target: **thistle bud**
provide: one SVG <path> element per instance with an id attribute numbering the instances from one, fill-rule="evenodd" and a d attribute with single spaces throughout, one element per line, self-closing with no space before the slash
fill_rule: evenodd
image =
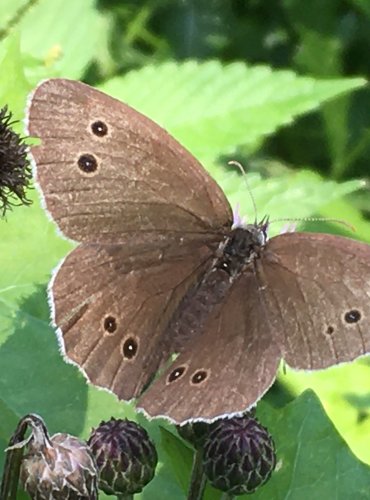
<path id="1" fill-rule="evenodd" d="M 27 155 L 27 147 L 22 137 L 12 130 L 11 126 L 15 121 L 11 122 L 12 114 L 5 105 L 0 111 L 0 215 L 4 215 L 7 209 L 17 202 L 21 204 L 29 204 L 32 202 L 26 198 L 26 189 L 29 187 L 32 176 L 31 168 Z"/>
<path id="2" fill-rule="evenodd" d="M 92 433 L 88 442 L 96 460 L 99 471 L 99 488 L 108 494 L 126 495 L 140 492 L 153 478 L 158 459 L 155 447 L 148 435 L 146 430 L 133 421 L 116 419 L 112 418 L 110 421 L 101 423 Z"/>
<path id="3" fill-rule="evenodd" d="M 97 499 L 97 469 L 91 451 L 85 442 L 71 435 L 58 433 L 49 438 L 44 422 L 38 417 L 32 414 L 31 430 L 32 434 L 27 443 L 27 452 L 22 461 L 20 478 L 24 490 L 30 495 L 32 499 L 45 500 L 93 500 Z"/>
<path id="4" fill-rule="evenodd" d="M 204 447 L 203 459 L 204 471 L 207 477 L 214 487 L 234 495 L 254 492 L 258 487 L 262 485 L 269 479 L 276 464 L 276 460 L 274 443 L 268 432 L 256 419 L 247 415 L 242 417 L 237 417 L 218 421 L 206 441 Z"/>

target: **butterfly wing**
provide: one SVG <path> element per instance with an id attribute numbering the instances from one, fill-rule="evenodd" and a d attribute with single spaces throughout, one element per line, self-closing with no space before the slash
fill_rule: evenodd
<path id="1" fill-rule="evenodd" d="M 321 369 L 341 362 L 350 361 L 361 355 L 370 352 L 370 246 L 354 240 L 332 235 L 308 233 L 288 233 L 273 238 L 269 241 L 264 256 L 258 264 L 258 279 L 264 286 L 263 293 L 269 313 L 268 317 L 277 342 L 281 344 L 285 360 L 291 367 L 301 369 Z"/>
<path id="2" fill-rule="evenodd" d="M 258 401 L 273 383 L 281 356 L 266 318 L 266 313 L 263 302 L 259 298 L 257 281 L 252 273 L 248 273 L 235 282 L 227 297 L 210 314 L 205 325 L 204 332 L 187 347 L 174 362 L 150 387 L 141 397 L 138 402 L 138 407 L 143 409 L 150 416 L 165 416 L 179 423 L 194 419 L 213 419 L 220 416 L 244 411 Z"/>
<path id="3" fill-rule="evenodd" d="M 56 324 L 60 329 L 60 344 L 68 359 L 77 364 L 94 384 L 111 390 L 121 399 L 128 400 L 139 395 L 145 385 L 149 383 L 161 364 L 167 360 L 172 350 L 171 338 L 165 338 L 164 330 L 180 300 L 194 281 L 199 280 L 207 265 L 210 253 L 209 248 L 192 243 L 191 251 L 184 249 L 184 255 L 164 255 L 161 250 L 144 250 L 134 242 L 124 245 L 101 245 L 81 244 L 69 254 L 55 275 L 51 289 Z"/>
<path id="4" fill-rule="evenodd" d="M 110 243 L 125 242 L 131 238 L 145 238 L 150 240 L 151 236 L 165 238 L 169 232 L 200 233 L 216 232 L 223 228 L 229 228 L 232 220 L 232 212 L 223 192 L 193 156 L 159 126 L 125 104 L 80 82 L 61 79 L 51 79 L 39 84 L 31 98 L 28 111 L 28 131 L 30 135 L 41 139 L 41 144 L 32 147 L 31 152 L 37 166 L 37 179 L 41 187 L 47 208 L 63 233 L 68 237 L 80 242 Z"/>
<path id="5" fill-rule="evenodd" d="M 56 272 L 50 287 L 55 321 L 61 332 L 60 340 L 67 357 L 80 366 L 94 384 L 112 389 L 122 399 L 129 399 L 139 394 L 171 351 L 170 339 L 163 339 L 163 331 L 176 306 L 189 287 L 198 280 L 232 222 L 231 209 L 222 191 L 192 155 L 156 124 L 128 106 L 82 83 L 60 79 L 51 79 L 40 84 L 31 97 L 28 112 L 28 133 L 41 139 L 41 144 L 32 147 L 31 151 L 37 167 L 36 174 L 47 208 L 65 236 L 83 243 L 71 252 Z"/>

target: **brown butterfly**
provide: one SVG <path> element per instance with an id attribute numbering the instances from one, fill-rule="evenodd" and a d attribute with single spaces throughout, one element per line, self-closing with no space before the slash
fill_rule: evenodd
<path id="1" fill-rule="evenodd" d="M 222 415 L 240 412 L 255 404 L 273 383 L 279 363 L 282 358 L 294 369 L 320 369 L 358 357 L 370 351 L 370 246 L 339 236 L 294 232 L 267 239 L 267 221 L 234 228 L 231 208 L 223 192 L 192 155 L 156 124 L 128 106 L 82 83 L 53 78 L 40 84 L 31 97 L 28 113 L 29 135 L 41 138 L 41 144 L 32 147 L 39 182 L 47 208 L 65 236 L 80 243 L 62 263 L 53 277 L 51 288 L 55 323 L 61 330 L 60 341 L 67 358 L 79 366 L 93 384 L 107 388 L 124 400 L 138 399 L 137 405 L 151 416 L 165 416 L 179 423 L 193 419 L 213 419 Z"/>

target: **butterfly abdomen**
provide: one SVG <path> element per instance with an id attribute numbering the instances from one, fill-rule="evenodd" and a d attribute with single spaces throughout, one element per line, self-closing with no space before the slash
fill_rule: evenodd
<path id="1" fill-rule="evenodd" d="M 237 228 L 232 230 L 225 242 L 221 243 L 214 259 L 199 284 L 189 289 L 181 301 L 174 315 L 167 328 L 166 336 L 170 337 L 175 346 L 175 351 L 181 352 L 189 341 L 203 332 L 205 324 L 212 310 L 224 301 L 234 282 L 258 255 L 259 250 L 266 240 L 257 226 L 249 226 L 245 228 Z"/>

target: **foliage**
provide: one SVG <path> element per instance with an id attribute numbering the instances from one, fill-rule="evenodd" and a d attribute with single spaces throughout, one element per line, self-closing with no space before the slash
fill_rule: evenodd
<path id="1" fill-rule="evenodd" d="M 239 202 L 242 214 L 254 218 L 252 203 L 242 177 L 227 166 L 228 159 L 240 159 L 247 170 L 247 176 L 260 215 L 269 214 L 271 218 L 322 216 L 339 218 L 357 227 L 354 236 L 347 228 L 330 223 L 310 225 L 310 229 L 344 233 L 370 242 L 370 196 L 362 181 L 369 177 L 368 159 L 370 140 L 368 129 L 370 100 L 365 78 L 369 72 L 370 10 L 367 0 L 319 2 L 243 0 L 155 0 L 139 1 L 99 0 L 1 0 L 0 5 L 0 108 L 7 103 L 17 119 L 23 120 L 27 94 L 40 79 L 53 76 L 81 79 L 123 99 L 164 126 L 199 158 L 224 189 L 234 207 Z M 182 498 L 188 480 L 190 453 L 169 425 L 146 421 L 129 405 L 118 403 L 115 397 L 86 384 L 78 370 L 61 359 L 53 329 L 49 325 L 46 287 L 51 271 L 72 246 L 60 237 L 43 211 L 35 190 L 33 207 L 19 207 L 0 222 L 0 450 L 4 448 L 19 418 L 29 411 L 41 414 L 46 421 L 51 433 L 61 431 L 87 437 L 91 427 L 111 417 L 127 417 L 142 422 L 158 445 L 161 466 L 155 480 L 137 497 L 147 499 Z M 318 373 L 280 372 L 279 382 L 293 398 L 307 388 L 314 388 L 335 427 L 330 423 L 316 397 L 308 392 L 286 405 L 278 388 L 260 404 L 260 419 L 276 440 L 281 466 L 267 485 L 250 497 L 261 499 L 350 498 L 355 490 L 357 499 L 370 498 L 370 471 L 360 460 L 370 464 L 370 363 L 365 359 Z M 214 490 L 208 490 L 206 499 L 218 499 Z M 278 224 L 272 226 L 273 232 L 281 230 Z"/>

